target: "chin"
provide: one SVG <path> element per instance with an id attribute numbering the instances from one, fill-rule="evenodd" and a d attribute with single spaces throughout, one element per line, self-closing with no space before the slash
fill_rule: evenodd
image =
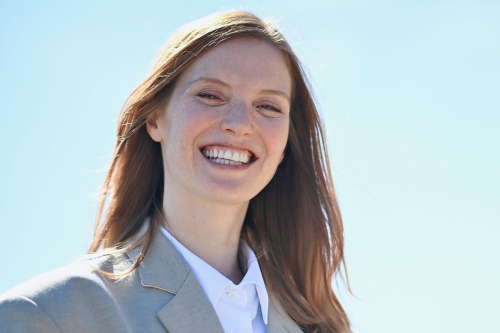
<path id="1" fill-rule="evenodd" d="M 237 204 L 246 204 L 258 193 L 252 194 L 254 193 L 248 193 L 248 191 L 239 191 L 234 189 L 228 190 L 227 188 L 223 189 L 219 188 L 220 189 L 214 189 L 205 194 L 210 201 L 218 202 L 217 203 L 234 205 Z"/>

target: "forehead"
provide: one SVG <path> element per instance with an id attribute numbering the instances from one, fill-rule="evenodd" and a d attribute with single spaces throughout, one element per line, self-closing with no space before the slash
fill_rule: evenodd
<path id="1" fill-rule="evenodd" d="M 278 49 L 264 41 L 250 37 L 241 37 L 225 41 L 207 51 L 197 58 L 186 70 L 182 75 L 181 81 L 187 84 L 202 77 L 216 78 L 226 83 L 235 88 L 248 88 L 257 87 L 260 89 L 270 89 L 283 91 L 290 96 L 291 92 L 291 78 L 289 69 L 282 53 Z"/>

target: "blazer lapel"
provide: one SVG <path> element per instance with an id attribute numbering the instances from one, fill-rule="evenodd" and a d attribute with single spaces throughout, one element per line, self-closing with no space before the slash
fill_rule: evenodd
<path id="1" fill-rule="evenodd" d="M 159 231 L 152 242 L 146 256 L 137 269 L 143 287 L 160 289 L 175 295 L 157 314 L 158 318 L 169 332 L 173 333 L 196 332 L 224 332 L 217 315 L 201 286 L 185 261 L 168 239 Z M 130 259 L 136 260 L 141 250 L 141 246 L 126 252 Z"/>
<path id="2" fill-rule="evenodd" d="M 285 313 L 276 299 L 274 297 L 273 302 L 269 302 L 269 308 L 268 319 L 267 332 L 270 333 L 302 333 L 302 332 L 296 323 L 287 315 Z"/>
<path id="3" fill-rule="evenodd" d="M 176 295 L 163 309 L 158 312 L 158 317 L 169 332 L 224 332 L 216 313 L 193 273 L 190 272 L 181 288 L 178 291 Z"/>

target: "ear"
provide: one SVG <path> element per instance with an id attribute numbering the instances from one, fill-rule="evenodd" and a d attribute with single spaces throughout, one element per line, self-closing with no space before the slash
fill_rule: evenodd
<path id="1" fill-rule="evenodd" d="M 153 140 L 157 142 L 162 142 L 161 127 L 160 125 L 159 127 L 160 120 L 158 116 L 158 112 L 152 112 L 151 114 L 147 116 L 146 121 L 146 128 L 148 133 L 152 139 Z"/>

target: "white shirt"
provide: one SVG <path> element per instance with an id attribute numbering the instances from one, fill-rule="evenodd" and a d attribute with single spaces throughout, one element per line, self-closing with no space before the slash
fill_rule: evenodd
<path id="1" fill-rule="evenodd" d="M 260 268 L 254 252 L 246 243 L 248 257 L 248 269 L 243 279 L 238 286 L 228 279 L 212 267 L 190 251 L 174 238 L 163 226 L 161 230 L 183 257 L 190 267 L 215 310 L 221 323 L 225 333 L 265 333 L 267 324 L 269 300 Z"/>

